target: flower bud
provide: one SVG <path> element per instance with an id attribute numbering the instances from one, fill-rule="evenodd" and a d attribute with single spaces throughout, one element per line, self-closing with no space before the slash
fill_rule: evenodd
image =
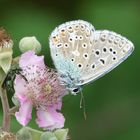
<path id="1" fill-rule="evenodd" d="M 58 140 L 54 134 L 53 132 L 45 132 L 41 135 L 40 140 Z"/>
<path id="2" fill-rule="evenodd" d="M 68 129 L 57 129 L 54 133 L 57 138 L 58 139 L 63 140 L 67 140 L 68 136 Z"/>
<path id="3" fill-rule="evenodd" d="M 32 136 L 30 132 L 27 127 L 24 127 L 22 128 L 18 131 L 16 135 L 17 135 L 17 140 L 32 140 Z"/>
<path id="4" fill-rule="evenodd" d="M 31 37 L 25 37 L 20 40 L 19 44 L 19 48 L 22 53 L 26 52 L 30 50 L 33 50 L 37 53 L 35 54 L 39 54 L 41 51 L 41 45 L 39 41 L 37 40 L 35 36 Z"/>

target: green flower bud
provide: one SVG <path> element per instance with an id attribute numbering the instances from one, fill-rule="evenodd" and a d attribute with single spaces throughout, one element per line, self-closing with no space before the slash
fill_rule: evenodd
<path id="1" fill-rule="evenodd" d="M 67 140 L 67 139 L 68 135 L 67 137 L 68 133 L 68 129 L 57 129 L 54 133 L 58 140 Z"/>
<path id="2" fill-rule="evenodd" d="M 25 37 L 20 40 L 19 44 L 19 48 L 22 53 L 23 53 L 30 50 L 33 50 L 37 53 L 35 54 L 39 54 L 41 51 L 41 45 L 37 39 L 35 38 L 37 37 L 32 36 L 34 37 Z"/>
<path id="3" fill-rule="evenodd" d="M 45 132 L 41 135 L 40 140 L 58 140 L 54 134 L 53 132 Z"/>
<path id="4" fill-rule="evenodd" d="M 27 127 L 24 127 L 18 131 L 16 135 L 17 135 L 17 140 L 32 140 L 32 136 Z"/>
<path id="5" fill-rule="evenodd" d="M 43 132 L 41 131 L 39 131 L 35 129 L 33 129 L 29 127 L 24 127 L 22 128 L 18 131 L 16 135 L 17 135 L 17 140 L 40 140 L 40 137 Z"/>
<path id="6" fill-rule="evenodd" d="M 20 103 L 18 99 L 14 96 L 12 96 L 12 102 L 13 102 L 15 106 L 20 106 Z"/>

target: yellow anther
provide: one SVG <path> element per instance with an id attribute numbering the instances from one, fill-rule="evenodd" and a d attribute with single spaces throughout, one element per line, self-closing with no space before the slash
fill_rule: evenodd
<path id="1" fill-rule="evenodd" d="M 50 94 L 51 92 L 51 86 L 48 84 L 44 86 L 44 90 L 46 94 Z"/>

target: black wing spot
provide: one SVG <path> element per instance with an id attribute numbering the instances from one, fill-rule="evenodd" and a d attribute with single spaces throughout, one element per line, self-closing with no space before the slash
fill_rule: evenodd
<path id="1" fill-rule="evenodd" d="M 108 50 L 105 48 L 103 48 L 103 51 L 106 52 Z"/>
<path id="2" fill-rule="evenodd" d="M 78 64 L 78 67 L 81 68 L 82 66 L 82 64 Z"/>
<path id="3" fill-rule="evenodd" d="M 113 50 L 112 48 L 109 49 L 111 53 Z"/>
<path id="4" fill-rule="evenodd" d="M 116 60 L 115 56 L 114 58 L 113 56 L 113 60 Z"/>
<path id="5" fill-rule="evenodd" d="M 97 56 L 98 55 L 101 53 L 98 51 L 95 52 Z"/>
<path id="6" fill-rule="evenodd" d="M 95 64 L 93 64 L 92 67 L 93 70 L 95 68 Z"/>
<path id="7" fill-rule="evenodd" d="M 100 59 L 100 62 L 103 64 L 105 64 L 105 60 L 104 59 Z"/>
<path id="8" fill-rule="evenodd" d="M 113 54 L 116 54 L 116 51 L 113 51 Z"/>

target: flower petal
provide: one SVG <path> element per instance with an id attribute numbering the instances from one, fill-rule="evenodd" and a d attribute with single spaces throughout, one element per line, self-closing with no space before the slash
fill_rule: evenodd
<path id="1" fill-rule="evenodd" d="M 57 111 L 53 109 L 55 108 L 49 108 L 48 110 L 44 110 L 40 107 L 37 112 L 37 118 L 36 123 L 37 123 L 39 127 L 43 127 L 45 129 L 54 130 L 52 129 L 60 128 L 64 127 L 64 124 L 65 120 L 62 114 L 57 112 Z"/>
<path id="2" fill-rule="evenodd" d="M 44 56 L 39 56 L 35 55 L 35 52 L 33 51 L 29 51 L 25 52 L 24 54 L 22 54 L 20 59 L 19 64 L 21 68 L 24 67 L 31 65 L 35 65 L 39 66 L 43 68 L 45 68 L 44 60 Z"/>
<path id="3" fill-rule="evenodd" d="M 58 103 L 53 105 L 52 108 L 54 108 L 56 110 L 61 110 L 62 104 L 63 103 L 59 101 Z"/>
<path id="4" fill-rule="evenodd" d="M 32 117 L 31 115 L 32 109 L 32 105 L 30 101 L 24 101 L 26 102 L 22 103 L 19 109 L 19 112 L 16 112 L 15 115 L 17 120 L 21 125 L 26 126 Z"/>
<path id="5" fill-rule="evenodd" d="M 16 75 L 16 77 L 14 82 L 15 96 L 21 101 L 19 102 L 23 101 L 23 103 L 26 99 L 27 101 L 27 95 L 26 95 L 28 91 L 27 89 L 25 80 L 19 75 Z"/>

